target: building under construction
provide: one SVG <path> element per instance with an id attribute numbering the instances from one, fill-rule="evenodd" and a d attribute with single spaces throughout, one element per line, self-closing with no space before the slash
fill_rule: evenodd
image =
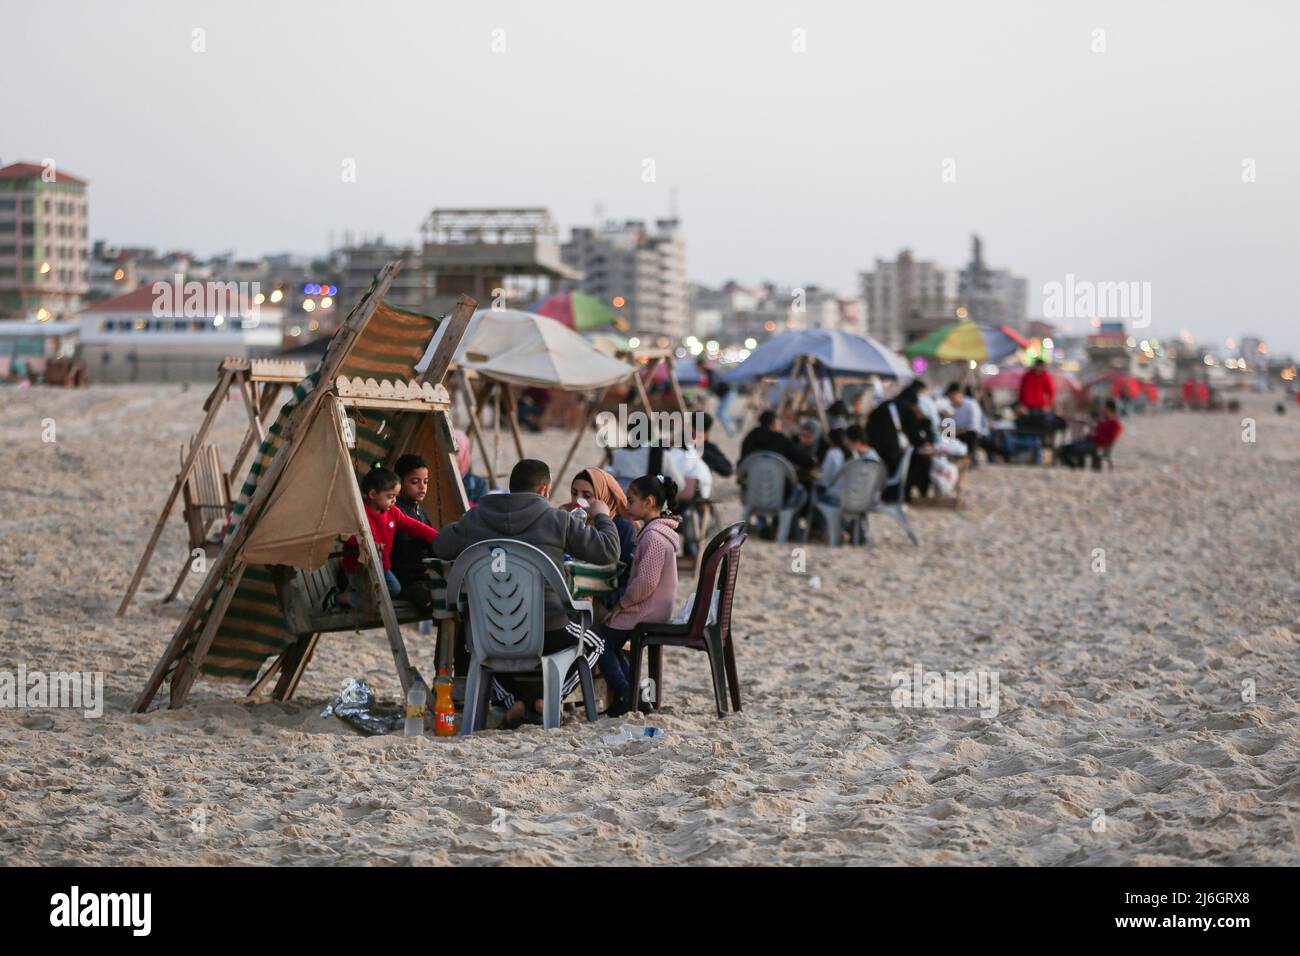
<path id="1" fill-rule="evenodd" d="M 348 296 L 357 296 L 384 262 L 398 257 L 405 262 L 389 293 L 388 300 L 398 306 L 434 315 L 450 311 L 460 293 L 470 295 L 485 307 L 527 301 L 556 288 L 562 280 L 578 281 L 584 274 L 562 261 L 557 227 L 547 208 L 462 208 L 434 209 L 422 223 L 420 245 L 393 245 L 380 239 L 347 244 L 340 252 L 343 285 Z"/>

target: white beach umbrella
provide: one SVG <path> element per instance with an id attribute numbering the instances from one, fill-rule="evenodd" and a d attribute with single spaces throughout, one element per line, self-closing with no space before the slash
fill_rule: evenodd
<path id="1" fill-rule="evenodd" d="M 582 336 L 553 319 L 520 310 L 481 309 L 475 313 L 455 357 L 456 364 L 497 380 L 517 385 L 580 391 L 602 388 L 625 380 L 634 372 L 632 367 L 599 351 Z M 436 335 L 416 370 L 424 369 L 439 341 Z"/>

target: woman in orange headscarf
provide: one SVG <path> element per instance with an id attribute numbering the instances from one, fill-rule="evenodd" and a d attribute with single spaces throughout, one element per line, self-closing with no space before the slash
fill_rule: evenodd
<path id="1" fill-rule="evenodd" d="M 573 510 L 595 500 L 603 501 L 609 509 L 619 534 L 620 544 L 620 563 L 622 567 L 615 592 L 608 598 L 608 605 L 616 605 L 626 585 L 629 572 L 635 554 L 637 533 L 636 525 L 627 515 L 627 498 L 617 480 L 609 473 L 597 467 L 580 470 L 571 481 L 571 501 L 561 507 L 565 510 Z M 587 521 L 593 520 L 589 513 Z"/>

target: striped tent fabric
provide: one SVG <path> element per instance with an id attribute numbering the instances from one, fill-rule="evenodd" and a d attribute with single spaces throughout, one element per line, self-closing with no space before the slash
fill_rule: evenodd
<path id="1" fill-rule="evenodd" d="M 256 679 L 266 660 L 285 651 L 296 638 L 286 630 L 269 567 L 250 565 L 246 569 L 204 660 L 201 674 L 219 680 L 250 682 Z M 422 357 L 442 320 L 402 310 L 383 302 L 376 309 L 340 365 L 338 375 L 378 380 L 406 381 L 416 377 L 414 367 Z M 283 445 L 282 430 L 292 411 L 320 384 L 317 369 L 295 387 L 293 395 L 270 428 L 251 465 L 226 531 L 228 537 L 238 525 L 261 479 Z M 364 417 L 357 415 L 357 434 L 353 460 L 358 476 L 389 454 L 398 416 L 368 411 Z M 190 654 L 221 591 L 216 588 L 178 661 Z M 336 348 L 347 347 L 336 335 L 326 350 L 326 360 Z"/>

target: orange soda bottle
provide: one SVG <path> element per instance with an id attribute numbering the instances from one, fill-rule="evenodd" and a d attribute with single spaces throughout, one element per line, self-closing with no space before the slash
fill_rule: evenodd
<path id="1" fill-rule="evenodd" d="M 434 682 L 435 702 L 435 735 L 441 737 L 455 735 L 455 711 L 452 696 L 452 681 L 447 675 L 446 667 L 438 669 L 438 674 Z"/>

